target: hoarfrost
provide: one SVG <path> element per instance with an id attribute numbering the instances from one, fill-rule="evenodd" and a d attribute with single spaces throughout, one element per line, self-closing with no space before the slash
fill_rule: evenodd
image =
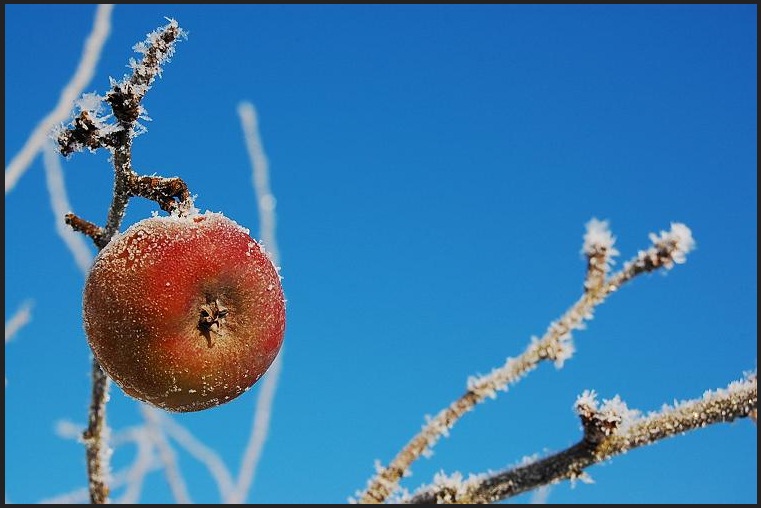
<path id="1" fill-rule="evenodd" d="M 588 256 L 594 255 L 601 249 L 607 250 L 611 257 L 620 254 L 613 246 L 615 242 L 615 238 L 612 234 L 608 227 L 608 221 L 592 218 L 586 225 L 586 231 L 584 238 L 582 253 Z"/>
<path id="2" fill-rule="evenodd" d="M 685 224 L 671 222 L 671 230 L 667 232 L 661 231 L 660 236 L 652 232 L 649 236 L 650 239 L 657 248 L 668 250 L 671 254 L 670 260 L 674 263 L 681 264 L 686 261 L 686 254 L 695 249 L 696 244 L 691 231 Z M 670 268 L 673 264 L 667 261 L 665 264 L 666 268 Z"/>
<path id="3" fill-rule="evenodd" d="M 598 406 L 597 397 L 597 393 L 593 390 L 584 390 L 581 395 L 578 396 L 574 404 L 574 407 L 577 413 L 581 414 L 580 412 L 580 408 L 588 408 L 592 410 L 597 410 Z"/>

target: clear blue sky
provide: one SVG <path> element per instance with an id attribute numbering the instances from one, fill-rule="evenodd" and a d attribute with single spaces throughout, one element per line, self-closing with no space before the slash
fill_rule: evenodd
<path id="1" fill-rule="evenodd" d="M 376 459 L 387 463 L 425 421 L 463 392 L 467 376 L 486 372 L 517 355 L 581 294 L 585 263 L 580 254 L 585 223 L 593 217 L 609 220 L 623 262 L 649 245 L 648 235 L 682 221 L 691 228 L 698 248 L 671 272 L 640 277 L 599 307 L 587 330 L 574 333 L 576 354 L 560 371 L 545 363 L 510 390 L 468 414 L 403 483 L 409 489 L 430 481 L 435 471 L 476 473 L 504 468 L 529 455 L 560 451 L 580 439 L 579 422 L 571 407 L 582 390 L 595 389 L 603 399 L 619 395 L 632 407 L 647 411 L 724 386 L 757 366 L 757 7 L 753 5 L 449 5 L 427 6 L 381 5 L 117 5 L 111 34 L 88 91 L 105 93 L 109 77 L 122 78 L 134 45 L 172 16 L 189 34 L 145 99 L 148 132 L 134 140 L 134 167 L 141 173 L 183 177 L 202 210 L 220 211 L 257 233 L 258 219 L 250 167 L 236 108 L 243 99 L 256 105 L 277 206 L 277 234 L 288 309 L 282 373 L 273 409 L 271 429 L 249 502 L 343 502 L 366 484 Z M 5 319 L 28 299 L 34 300 L 33 320 L 5 346 L 5 489 L 11 502 L 33 502 L 86 486 L 83 446 L 55 435 L 56 421 L 85 424 L 89 393 L 89 353 L 81 322 L 82 275 L 55 230 L 40 157 L 5 198 Z M 757 503 L 757 427 L 745 420 L 708 428 L 633 451 L 589 470 L 596 484 L 554 485 L 547 500 L 557 503 Z M 73 74 L 95 13 L 95 5 L 5 5 L 5 157 L 6 166 Z M 257 393 L 255 388 L 225 407 L 174 417 L 216 451 L 237 472 Z M 73 211 L 97 223 L 104 222 L 113 181 L 106 154 L 83 152 L 62 163 Z M 217 490 L 198 461 L 181 451 L 180 464 L 194 502 L 217 502 Z M 113 387 L 108 422 L 116 431 L 142 422 L 136 404 Z M 172 501 L 162 474 L 148 475 L 142 502 Z M 156 204 L 132 200 L 125 226 L 151 214 Z M 135 448 L 124 445 L 112 457 L 115 470 L 131 462 Z"/>

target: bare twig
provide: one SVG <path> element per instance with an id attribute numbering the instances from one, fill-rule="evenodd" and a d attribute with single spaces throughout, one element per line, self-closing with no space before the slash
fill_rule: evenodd
<path id="1" fill-rule="evenodd" d="M 275 233 L 276 218 L 275 213 L 275 199 L 269 187 L 269 167 L 260 136 L 255 108 L 248 102 L 242 102 L 237 106 L 253 171 L 253 180 L 259 213 L 261 241 L 276 268 L 279 264 L 279 254 Z M 267 371 L 260 385 L 250 437 L 241 462 L 235 493 L 228 501 L 234 503 L 241 503 L 245 501 L 255 476 L 257 467 L 269 429 L 273 403 L 282 365 L 282 348 Z"/>
<path id="2" fill-rule="evenodd" d="M 159 459 L 163 467 L 164 473 L 173 495 L 176 502 L 182 504 L 189 504 L 192 502 L 185 483 L 178 466 L 175 453 L 162 428 L 157 414 L 158 410 L 147 405 L 140 403 L 140 410 L 146 423 L 145 430 L 148 436 L 155 445 L 159 453 Z"/>
<path id="3" fill-rule="evenodd" d="M 37 125 L 21 150 L 12 160 L 6 169 L 5 178 L 5 190 L 6 194 L 14 188 L 17 182 L 27 169 L 46 141 L 50 131 L 53 127 L 67 118 L 70 113 L 73 101 L 79 96 L 92 78 L 104 44 L 110 33 L 111 23 L 110 19 L 114 5 L 106 4 L 100 4 L 97 8 L 91 33 L 86 40 L 84 50 L 74 75 L 71 80 L 64 88 L 54 109 Z"/>
<path id="4" fill-rule="evenodd" d="M 586 392 L 579 397 L 576 407 L 582 422 L 584 433 L 582 440 L 572 447 L 541 460 L 494 474 L 471 475 L 466 481 L 458 474 L 448 477 L 439 475 L 435 485 L 423 487 L 402 502 L 417 504 L 440 503 L 492 503 L 563 480 L 589 480 L 584 469 L 627 451 L 707 426 L 750 416 L 757 408 L 757 381 L 755 375 L 743 380 L 731 383 L 727 388 L 708 392 L 700 399 L 683 402 L 673 407 L 668 407 L 642 418 L 636 411 L 629 410 L 618 397 L 608 401 L 598 408 L 594 392 Z"/>
<path id="5" fill-rule="evenodd" d="M 122 496 L 114 501 L 120 504 L 124 503 L 135 502 L 139 496 L 145 477 L 160 467 L 160 463 L 156 458 L 154 452 L 154 443 L 144 425 L 140 425 L 125 428 L 113 433 L 110 440 L 114 447 L 133 442 L 137 446 L 138 452 L 132 464 L 113 473 L 109 482 L 112 491 L 124 487 L 125 491 Z M 53 497 L 41 500 L 39 504 L 82 504 L 87 502 L 90 498 L 89 488 L 81 488 Z M 56 426 L 56 431 L 59 436 L 67 439 L 80 440 L 82 435 L 81 426 L 66 420 L 60 420 Z"/>
<path id="6" fill-rule="evenodd" d="M 83 434 L 83 439 L 85 444 L 90 497 L 92 504 L 102 504 L 107 502 L 109 493 L 107 481 L 109 472 L 109 460 L 111 451 L 107 443 L 108 428 L 106 422 L 106 404 L 108 397 L 109 379 L 102 370 L 97 360 L 93 359 L 92 364 L 92 393 L 87 428 Z"/>
<path id="7" fill-rule="evenodd" d="M 65 221 L 75 230 L 89 235 L 99 250 L 103 249 L 120 228 L 130 196 L 143 196 L 158 202 L 162 209 L 169 211 L 177 210 L 186 213 L 192 209 L 192 202 L 186 185 L 179 178 L 140 177 L 133 171 L 131 163 L 131 143 L 136 134 L 137 121 L 144 111 L 140 103 L 154 80 L 161 72 L 161 65 L 169 59 L 174 51 L 174 44 L 184 33 L 175 20 L 169 20 L 169 24 L 149 34 L 146 41 L 135 46 L 135 50 L 145 55 L 140 62 L 131 61 L 132 75 L 119 82 L 112 82 L 112 90 L 103 98 L 111 107 L 117 125 L 107 123 L 108 118 L 99 116 L 102 109 L 102 101 L 94 95 L 85 96 L 76 104 L 82 111 L 74 120 L 72 127 L 57 133 L 59 149 L 64 156 L 86 147 L 92 150 L 103 147 L 111 149 L 115 176 L 114 190 L 106 225 L 102 228 L 71 213 L 66 214 Z M 84 434 L 86 449 L 90 495 L 92 503 L 104 503 L 108 501 L 109 490 L 106 481 L 110 451 L 105 441 L 107 430 L 105 419 L 105 405 L 108 399 L 108 379 L 94 358 L 92 372 L 93 385 L 88 427 Z M 175 197 L 180 199 L 179 204 L 174 201 Z"/>
<path id="8" fill-rule="evenodd" d="M 137 503 L 140 497 L 147 474 L 155 467 L 156 460 L 154 451 L 155 449 L 155 444 L 146 427 L 143 426 L 133 429 L 133 437 L 132 441 L 136 444 L 137 449 L 135 459 L 125 472 L 125 490 L 119 498 L 114 500 L 115 504 L 133 504 Z"/>
<path id="9" fill-rule="evenodd" d="M 275 212 L 276 200 L 270 188 L 269 179 L 269 165 L 267 157 L 264 151 L 258 125 L 258 118 L 256 110 L 251 102 L 241 102 L 238 106 L 238 110 L 252 169 L 252 179 L 254 186 L 259 215 L 261 243 L 265 246 L 270 257 L 275 265 L 279 266 L 279 256 L 275 234 L 276 228 L 276 216 Z"/>
<path id="10" fill-rule="evenodd" d="M 412 463 L 422 455 L 428 453 L 441 436 L 448 435 L 449 430 L 461 417 L 487 398 L 495 398 L 499 390 L 504 391 L 538 366 L 544 360 L 553 360 L 559 368 L 573 353 L 571 330 L 583 328 L 584 322 L 592 318 L 595 307 L 604 301 L 608 295 L 635 276 L 661 267 L 670 268 L 675 263 L 684 262 L 686 253 L 695 247 L 689 228 L 682 224 L 672 224 L 671 232 L 662 232 L 660 236 L 651 235 L 652 247 L 646 251 L 642 251 L 619 272 L 601 282 L 599 272 L 606 273 L 610 255 L 615 254 L 612 235 L 606 233 L 608 224 L 600 221 L 591 221 L 587 225 L 584 250 L 590 258 L 584 293 L 559 320 L 551 323 L 542 339 L 533 338 L 527 349 L 518 358 L 508 358 L 505 364 L 484 376 L 468 378 L 467 390 L 463 395 L 433 417 L 428 419 L 422 430 L 408 442 L 387 467 L 381 467 L 364 492 L 360 493 L 359 503 L 382 503 L 398 488 L 399 482 Z M 590 276 L 592 270 L 599 273 Z"/>
<path id="11" fill-rule="evenodd" d="M 217 453 L 195 437 L 192 433 L 165 414 L 156 412 L 156 413 L 168 435 L 176 441 L 189 453 L 206 466 L 219 489 L 221 499 L 230 499 L 234 494 L 235 489 L 232 477 L 229 471 L 222 460 Z"/>
<path id="12" fill-rule="evenodd" d="M 32 300 L 28 300 L 23 303 L 13 315 L 10 319 L 6 320 L 5 325 L 5 342 L 8 343 L 18 331 L 31 321 Z"/>
<path id="13" fill-rule="evenodd" d="M 48 141 L 43 152 L 43 158 L 47 184 L 56 225 L 56 230 L 72 254 L 78 267 L 84 276 L 88 273 L 94 256 L 82 236 L 74 233 L 80 229 L 66 227 L 68 223 L 67 219 L 69 210 L 71 209 L 65 188 L 64 177 L 60 162 L 52 142 Z"/>

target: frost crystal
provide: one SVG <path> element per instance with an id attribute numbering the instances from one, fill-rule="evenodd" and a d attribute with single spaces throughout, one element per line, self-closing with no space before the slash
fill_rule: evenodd
<path id="1" fill-rule="evenodd" d="M 95 117 L 103 111 L 103 98 L 97 94 L 93 93 L 85 93 L 77 100 L 75 102 L 74 106 L 81 111 L 87 111 Z"/>
<path id="2" fill-rule="evenodd" d="M 608 227 L 608 221 L 603 221 L 593 218 L 585 225 L 587 230 L 584 236 L 584 241 L 582 253 L 590 256 L 595 254 L 600 250 L 608 250 L 611 256 L 619 254 L 617 250 L 613 248 L 615 241 L 615 237 L 613 237 Z"/>
<path id="3" fill-rule="evenodd" d="M 593 390 L 585 390 L 582 394 L 578 396 L 574 406 L 577 413 L 580 413 L 580 408 L 588 408 L 593 410 L 597 410 L 598 405 L 597 400 L 597 393 Z"/>
<path id="4" fill-rule="evenodd" d="M 671 230 L 668 232 L 661 231 L 660 236 L 652 233 L 648 236 L 654 245 L 660 249 L 665 249 L 671 253 L 671 260 L 675 263 L 680 264 L 686 262 L 686 254 L 695 248 L 696 243 L 692 236 L 691 230 L 685 225 L 681 223 L 671 223 Z M 671 268 L 671 263 L 665 263 L 667 268 Z"/>
<path id="5" fill-rule="evenodd" d="M 605 400 L 600 409 L 600 414 L 603 420 L 612 422 L 617 421 L 619 430 L 624 431 L 633 425 L 641 416 L 640 411 L 633 409 L 629 409 L 625 402 L 617 395 L 613 399 Z"/>

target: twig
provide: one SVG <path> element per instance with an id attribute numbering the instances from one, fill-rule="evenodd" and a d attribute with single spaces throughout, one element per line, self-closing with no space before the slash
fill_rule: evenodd
<path id="1" fill-rule="evenodd" d="M 136 428 L 133 432 L 134 436 L 133 440 L 137 447 L 135 459 L 125 473 L 125 489 L 121 496 L 115 500 L 115 504 L 134 504 L 138 502 L 143 488 L 146 476 L 154 467 L 156 460 L 154 451 L 155 447 L 155 443 L 150 435 L 148 429 L 144 426 Z"/>
<path id="2" fill-rule="evenodd" d="M 109 35 L 111 26 L 110 18 L 114 5 L 106 4 L 100 4 L 97 8 L 91 33 L 86 40 L 84 50 L 74 75 L 70 81 L 64 88 L 54 109 L 45 117 L 37 125 L 21 150 L 12 160 L 5 170 L 5 193 L 10 192 L 27 169 L 46 141 L 50 131 L 55 125 L 65 120 L 70 112 L 73 101 L 80 95 L 92 78 L 104 44 Z"/>
<path id="3" fill-rule="evenodd" d="M 243 102 L 238 105 L 238 110 L 250 159 L 253 172 L 252 176 L 259 214 L 261 241 L 274 265 L 279 267 L 279 254 L 275 232 L 276 219 L 275 212 L 275 199 L 271 192 L 269 184 L 269 168 L 259 132 L 256 111 L 250 102 Z M 259 390 L 251 432 L 240 466 L 235 493 L 228 501 L 234 503 L 241 503 L 245 501 L 255 476 L 257 467 L 269 430 L 273 403 L 282 365 L 282 348 L 265 375 Z"/>
<path id="4" fill-rule="evenodd" d="M 592 318 L 594 308 L 605 300 L 607 296 L 637 275 L 662 267 L 671 268 L 673 264 L 684 262 L 686 253 L 693 249 L 695 244 L 690 231 L 684 224 L 674 223 L 670 232 L 662 232 L 660 236 L 651 234 L 652 248 L 639 253 L 634 259 L 625 264 L 621 271 L 602 281 L 599 272 L 606 273 L 611 256 L 617 253 L 613 247 L 614 238 L 607 231 L 607 223 L 593 219 L 587 226 L 584 250 L 589 259 L 584 293 L 558 321 L 551 323 L 542 339 L 533 338 L 527 349 L 518 358 L 508 358 L 504 365 L 495 369 L 488 375 L 468 378 L 467 390 L 463 395 L 433 417 L 428 419 L 422 430 L 405 445 L 387 467 L 381 467 L 364 492 L 360 493 L 359 503 L 382 503 L 398 488 L 398 483 L 413 462 L 429 451 L 442 435 L 448 435 L 449 430 L 461 417 L 487 398 L 496 398 L 498 390 L 504 391 L 538 366 L 544 360 L 553 360 L 558 368 L 574 353 L 571 341 L 571 330 L 583 328 L 584 321 Z"/>
<path id="5" fill-rule="evenodd" d="M 71 208 L 67 195 L 64 181 L 64 177 L 60 162 L 52 142 L 48 141 L 43 150 L 43 158 L 47 185 L 55 220 L 56 231 L 70 250 L 78 267 L 83 275 L 87 274 L 92 263 L 93 256 L 88 246 L 82 236 L 75 233 L 80 230 L 67 227 L 68 212 Z"/>
<path id="6" fill-rule="evenodd" d="M 193 434 L 184 427 L 178 424 L 170 417 L 162 413 L 156 413 L 168 435 L 178 442 L 185 450 L 206 466 L 209 472 L 214 479 L 218 487 L 221 499 L 230 499 L 234 494 L 235 490 L 232 477 L 224 463 L 217 453 L 195 437 Z"/>
<path id="7" fill-rule="evenodd" d="M 169 20 L 169 24 L 149 34 L 146 41 L 135 46 L 135 50 L 145 55 L 140 62 L 131 61 L 132 75 L 119 82 L 112 82 L 112 88 L 103 99 L 110 105 L 117 124 L 108 124 L 108 117 L 99 117 L 103 103 L 97 96 L 86 95 L 76 104 L 82 111 L 74 118 L 72 127 L 57 133 L 59 149 L 64 156 L 86 147 L 92 150 L 103 147 L 111 150 L 115 176 L 114 190 L 106 225 L 101 228 L 71 213 L 67 214 L 65 220 L 75 230 L 89 235 L 99 250 L 103 249 L 119 229 L 130 197 L 141 196 L 158 202 L 162 209 L 187 214 L 193 207 L 186 184 L 178 178 L 144 177 L 136 175 L 131 166 L 131 141 L 137 134 L 137 121 L 144 112 L 141 101 L 155 78 L 161 74 L 161 65 L 169 59 L 174 51 L 174 44 L 184 33 L 175 20 Z M 93 358 L 92 376 L 93 384 L 88 427 L 84 434 L 91 502 L 104 503 L 108 501 L 108 488 L 106 484 L 109 452 L 106 443 L 105 405 L 108 398 L 108 378 Z M 174 201 L 175 197 L 180 199 L 179 204 Z"/>
<path id="8" fill-rule="evenodd" d="M 158 410 L 147 405 L 141 403 L 139 407 L 142 414 L 146 422 L 145 427 L 146 432 L 156 447 L 159 453 L 159 459 L 163 466 L 164 473 L 173 495 L 176 502 L 180 504 L 190 504 L 192 501 L 188 493 L 187 488 L 178 466 L 175 453 L 165 434 L 162 429 L 157 413 Z"/>
<path id="9" fill-rule="evenodd" d="M 754 375 L 746 380 L 733 382 L 725 389 L 707 393 L 700 399 L 683 402 L 675 407 L 667 407 L 646 417 L 638 417 L 637 412 L 630 410 L 616 397 L 598 408 L 594 392 L 585 392 L 577 401 L 576 407 L 582 422 L 584 433 L 582 440 L 566 450 L 530 464 L 489 475 L 473 475 L 464 482 L 459 474 L 449 477 L 439 476 L 435 485 L 424 487 L 402 502 L 414 504 L 445 503 L 494 503 L 536 488 L 564 480 L 589 480 L 584 470 L 593 465 L 636 448 L 707 426 L 750 416 L 757 408 L 757 381 Z"/>
<path id="10" fill-rule="evenodd" d="M 92 380 L 92 393 L 87 428 L 82 435 L 86 449 L 88 480 L 91 503 L 96 504 L 102 504 L 107 502 L 109 493 L 107 482 L 109 460 L 111 452 L 107 444 L 106 404 L 108 397 L 109 379 L 102 370 L 97 360 L 93 359 L 91 372 Z"/>
<path id="11" fill-rule="evenodd" d="M 113 196 L 105 226 L 101 228 L 71 213 L 66 215 L 66 221 L 76 230 L 84 233 L 91 237 L 98 249 L 102 249 L 119 229 L 130 197 L 143 197 L 157 202 L 163 210 L 188 213 L 193 205 L 187 185 L 179 178 L 168 178 L 138 175 L 132 168 L 131 157 L 132 140 L 138 133 L 138 120 L 144 112 L 141 101 L 157 76 L 161 75 L 161 66 L 173 56 L 175 43 L 186 35 L 175 20 L 169 20 L 169 24 L 148 34 L 147 39 L 135 46 L 135 50 L 145 55 L 139 63 L 131 59 L 132 74 L 119 82 L 112 82 L 112 89 L 103 97 L 88 95 L 76 104 L 82 111 L 74 119 L 71 127 L 58 133 L 57 137 L 60 151 L 64 156 L 87 147 L 92 150 L 103 147 L 112 151 L 115 177 Z M 109 123 L 109 116 L 101 117 L 103 100 L 109 105 L 117 124 Z"/>
<path id="12" fill-rule="evenodd" d="M 28 300 L 21 305 L 13 316 L 5 322 L 5 342 L 8 343 L 18 331 L 31 321 L 31 315 L 32 301 Z"/>
<path id="13" fill-rule="evenodd" d="M 112 434 L 110 440 L 114 447 L 133 442 L 138 447 L 138 453 L 133 463 L 126 467 L 113 473 L 109 482 L 113 492 L 124 486 L 126 493 L 115 502 L 122 503 L 136 500 L 146 475 L 160 468 L 160 464 L 150 452 L 153 445 L 144 425 L 139 425 L 126 428 Z M 41 500 L 38 504 L 82 504 L 87 502 L 90 498 L 89 488 L 83 488 Z M 60 420 L 56 426 L 56 431 L 59 436 L 66 439 L 80 440 L 82 435 L 81 426 L 65 420 Z"/>

